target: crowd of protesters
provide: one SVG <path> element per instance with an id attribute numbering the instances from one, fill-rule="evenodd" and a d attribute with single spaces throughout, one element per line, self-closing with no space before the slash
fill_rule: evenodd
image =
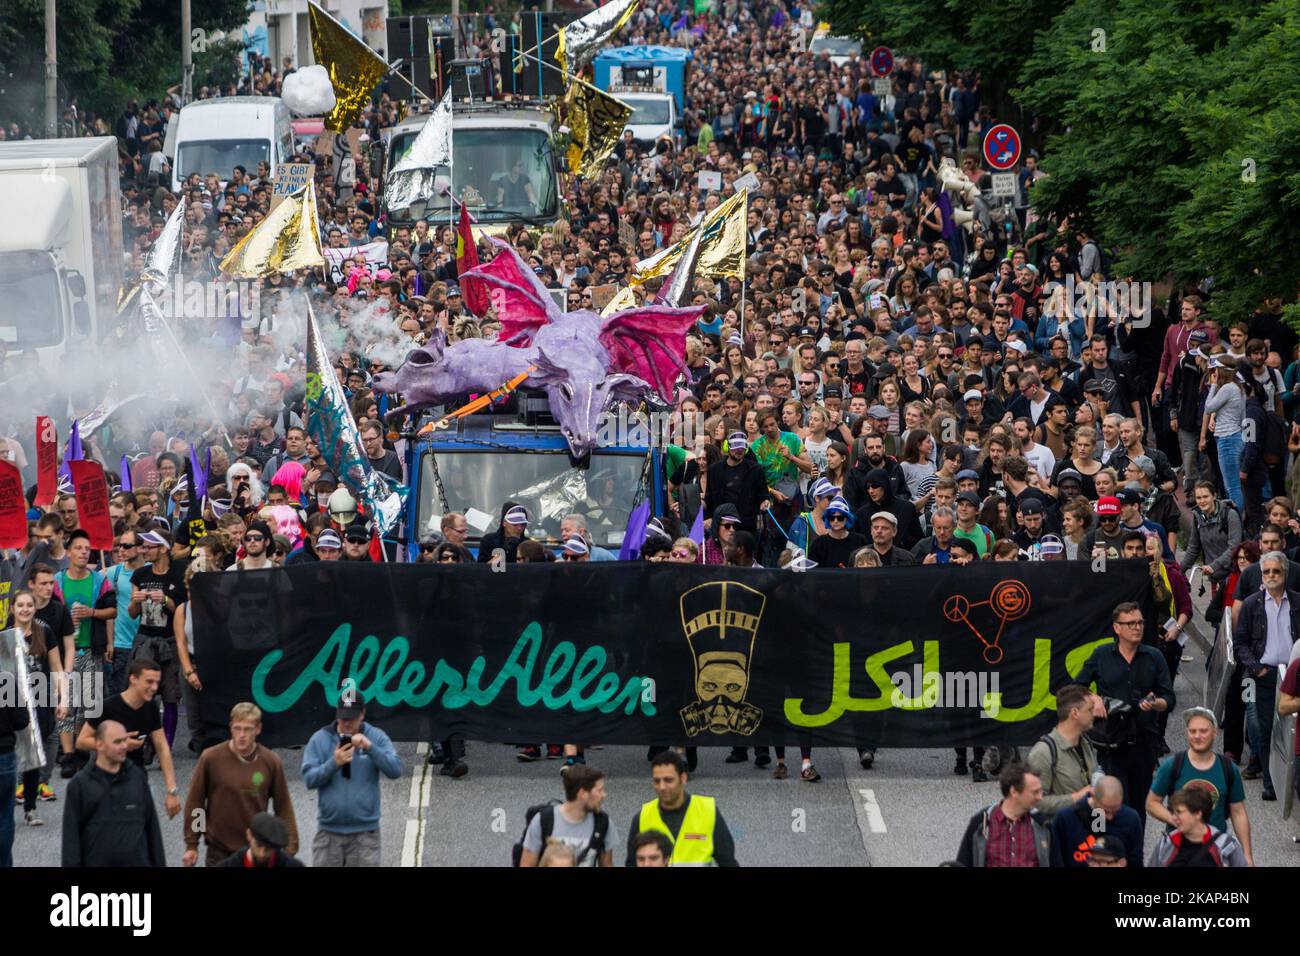
<path id="1" fill-rule="evenodd" d="M 1013 202 L 1000 211 L 989 195 L 968 222 L 957 217 L 937 170 L 948 159 L 981 191 L 991 187 L 976 148 L 994 118 L 980 98 L 980 78 L 899 58 L 889 96 L 877 97 L 865 56 L 840 64 L 796 50 L 793 28 L 809 18 L 797 3 L 724 4 L 718 13 L 689 18 L 667 1 L 642 5 L 622 42 L 691 46 L 683 135 L 645 150 L 628 138 L 598 178 L 563 177 L 564 217 L 550 229 L 511 228 L 507 238 L 547 286 L 565 290 L 569 309 L 593 308 L 596 288 L 627 286 L 635 263 L 678 241 L 750 174 L 745 281 L 697 277 L 689 299 L 706 311 L 689 338 L 669 457 L 669 511 L 650 522 L 639 559 L 801 570 L 1134 557 L 1149 562 L 1155 619 L 1115 622 L 1134 629 L 1170 696 L 1193 614 L 1236 620 L 1237 679 L 1259 689 L 1246 704 L 1229 692 L 1223 751 L 1244 779 L 1263 778 L 1265 800 L 1276 798 L 1266 756 L 1275 698 L 1294 710 L 1298 677 L 1289 657 L 1300 598 L 1300 523 L 1289 468 L 1300 450 L 1298 336 L 1280 320 L 1281 290 L 1248 316 L 1215 314 L 1211 287 L 1178 289 L 1139 310 L 1107 293 L 1112 254 L 1095 239 L 1093 225 L 1036 215 L 1029 186 L 1043 174 L 1030 153 Z M 157 673 L 162 725 L 142 737 L 141 754 L 169 771 L 182 700 L 190 717 L 203 680 L 186 609 L 188 581 L 197 570 L 250 570 L 299 561 L 379 559 L 363 513 L 304 429 L 303 346 L 275 335 L 276 313 L 311 295 L 372 466 L 400 480 L 405 468 L 382 424 L 372 376 L 385 368 L 348 322 L 376 312 L 410 348 L 440 329 L 452 340 L 496 335 L 499 315 L 472 316 L 456 283 L 455 236 L 445 223 L 387 230 L 367 152 L 359 153 L 355 183 L 336 184 L 329 155 L 301 154 L 316 164 L 323 246 L 350 251 L 327 268 L 259 281 L 261 314 L 193 321 L 181 336 L 197 354 L 220 355 L 225 375 L 208 393 L 127 406 L 84 440 L 110 473 L 114 552 L 91 553 L 68 485 L 45 513 L 34 508 L 28 545 L 14 555 L 7 609 L 30 641 L 32 667 L 66 673 L 103 669 L 114 693 L 128 693 L 143 673 Z M 161 177 L 161 137 L 175 102 L 130 103 L 112 129 L 121 144 L 127 272 L 137 274 L 175 204 L 186 204 L 182 275 L 215 281 L 220 260 L 268 214 L 271 180 L 267 167 L 195 173 L 176 196 Z M 608 561 L 579 512 L 567 517 L 559 545 L 528 539 L 528 509 L 499 500 L 479 504 L 502 519 L 481 541 L 479 561 L 501 547 L 508 561 Z M 1139 755 L 1066 792 L 1077 801 L 1121 799 L 1145 815 L 1147 792 L 1169 794 L 1186 781 L 1155 776 L 1171 699 L 1143 725 Z M 1031 794 L 1053 785 L 1019 764 L 1002 773 L 1003 802 L 970 825 L 963 862 L 1007 857 L 990 823 L 1038 832 Z M 41 721 L 65 777 L 91 749 L 115 753 L 117 733 L 82 732 L 74 699 Z M 422 533 L 421 563 L 473 561 L 465 515 L 453 512 Z M 1223 812 L 1181 789 L 1161 818 L 1199 845 L 1211 814 L 1223 829 Z M 276 94 L 285 75 L 266 59 L 238 85 L 197 95 Z M 6 422 L 5 454 L 34 483 L 35 451 L 26 422 Z M 381 88 L 360 122 L 374 141 L 397 121 L 402 106 Z M 50 382 L 50 371 L 10 356 L 3 387 L 28 394 Z M 24 778 L 19 797 L 33 823 L 36 799 L 52 799 L 51 766 Z M 959 752 L 954 771 L 987 780 L 981 754 Z M 60 384 L 69 405 L 83 415 L 103 398 Z M 445 773 L 461 776 L 463 741 L 445 741 Z M 197 533 L 187 505 L 198 477 L 206 483 Z M 722 173 L 721 191 L 697 189 L 701 170 Z M 232 830 L 222 856 L 256 835 Z M 340 757 L 321 744 L 316 776 Z M 292 850 L 297 842 L 269 824 L 262 828 Z M 1212 600 L 1196 612 L 1197 578 Z M 581 749 L 566 744 L 567 765 L 581 764 Z M 800 777 L 819 778 L 804 751 Z"/>

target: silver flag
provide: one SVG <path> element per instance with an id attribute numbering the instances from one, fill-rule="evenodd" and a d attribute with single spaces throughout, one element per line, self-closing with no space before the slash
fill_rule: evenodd
<path id="1" fill-rule="evenodd" d="M 405 209 L 418 202 L 427 202 L 436 196 L 435 174 L 438 169 L 450 167 L 452 160 L 452 106 L 450 86 L 443 98 L 419 132 L 410 149 L 393 168 L 389 175 L 385 190 L 385 204 L 388 209 Z"/>

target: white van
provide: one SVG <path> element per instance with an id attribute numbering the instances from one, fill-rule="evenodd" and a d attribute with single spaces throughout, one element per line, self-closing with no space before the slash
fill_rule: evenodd
<path id="1" fill-rule="evenodd" d="M 612 94 L 632 107 L 633 111 L 625 129 L 632 131 L 634 140 L 644 148 L 652 148 L 660 138 L 667 137 L 673 140 L 674 144 L 680 145 L 677 129 L 680 121 L 676 108 L 675 98 L 670 92 L 616 92 Z"/>
<path id="2" fill-rule="evenodd" d="M 191 173 L 215 174 L 223 181 L 230 180 L 235 165 L 243 166 L 250 176 L 256 176 L 259 161 L 268 161 L 273 176 L 278 163 L 288 162 L 294 153 L 293 132 L 289 110 L 278 97 L 254 96 L 237 96 L 196 101 L 184 107 L 176 118 L 175 151 L 172 157 L 172 189 L 176 192 Z"/>

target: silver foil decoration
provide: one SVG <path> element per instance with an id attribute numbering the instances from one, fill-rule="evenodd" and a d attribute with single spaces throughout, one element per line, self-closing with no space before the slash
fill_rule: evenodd
<path id="1" fill-rule="evenodd" d="M 17 734 L 15 749 L 19 774 L 44 766 L 46 758 L 32 691 L 23 636 L 17 628 L 0 632 L 0 681 L 13 681 L 17 704 L 27 711 L 29 718 L 28 728 Z"/>
<path id="2" fill-rule="evenodd" d="M 558 45 L 557 58 L 562 69 L 569 73 L 578 74 L 593 59 L 597 51 L 616 34 L 636 10 L 640 0 L 613 0 L 569 24 L 561 30 Z"/>
<path id="3" fill-rule="evenodd" d="M 389 175 L 385 189 L 385 206 L 389 209 L 405 209 L 418 202 L 426 202 L 436 196 L 435 171 L 440 167 L 450 167 L 452 162 L 452 105 L 450 85 L 442 100 L 434 110 L 420 131 L 407 154 L 395 165 Z"/>
<path id="4" fill-rule="evenodd" d="M 141 274 L 143 280 L 161 285 L 166 285 L 178 254 L 185 208 L 185 202 L 178 202 L 160 234 L 151 247 Z"/>

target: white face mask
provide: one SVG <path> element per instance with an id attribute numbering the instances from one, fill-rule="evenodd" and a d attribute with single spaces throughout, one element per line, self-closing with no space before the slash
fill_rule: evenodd
<path id="1" fill-rule="evenodd" d="M 330 495 L 328 494 L 321 494 L 317 496 L 318 506 L 321 510 L 328 510 L 328 506 Z"/>

